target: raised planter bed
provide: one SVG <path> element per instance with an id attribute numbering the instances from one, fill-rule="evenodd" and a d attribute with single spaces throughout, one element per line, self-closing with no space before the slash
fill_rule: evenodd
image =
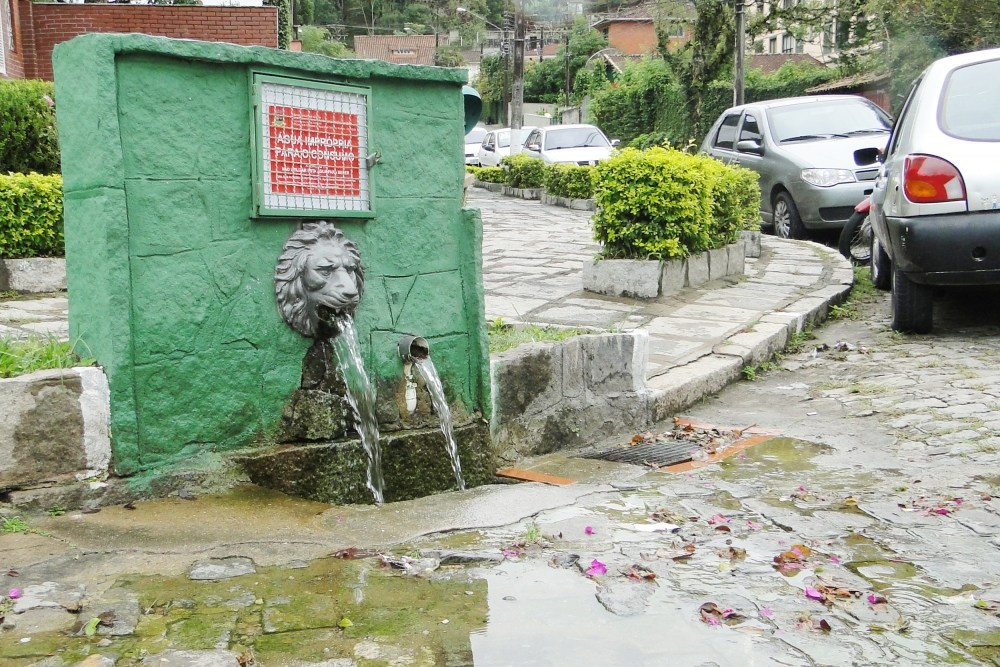
<path id="1" fill-rule="evenodd" d="M 686 287 L 695 287 L 710 281 L 744 275 L 745 246 L 742 240 L 722 248 L 706 251 L 683 259 L 667 260 L 596 259 L 583 263 L 583 286 L 585 290 L 610 296 L 624 296 L 638 298 L 653 299 L 675 293 Z"/>

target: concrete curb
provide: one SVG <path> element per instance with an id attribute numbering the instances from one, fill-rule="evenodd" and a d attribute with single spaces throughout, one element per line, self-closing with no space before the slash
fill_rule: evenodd
<path id="1" fill-rule="evenodd" d="M 63 291 L 67 290 L 66 267 L 64 258 L 28 258 L 26 259 L 0 259 L 0 290 L 15 290 L 19 292 L 34 293 L 42 293 Z"/>

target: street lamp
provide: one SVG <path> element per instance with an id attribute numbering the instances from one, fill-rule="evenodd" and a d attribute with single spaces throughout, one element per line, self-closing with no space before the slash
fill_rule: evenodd
<path id="1" fill-rule="evenodd" d="M 460 6 L 455 8 L 458 13 L 467 13 L 478 18 L 491 27 L 498 31 L 503 32 L 503 29 L 490 21 L 485 17 L 471 10 Z"/>

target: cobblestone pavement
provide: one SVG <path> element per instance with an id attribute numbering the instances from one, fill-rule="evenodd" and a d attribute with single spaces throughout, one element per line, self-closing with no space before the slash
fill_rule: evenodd
<path id="1" fill-rule="evenodd" d="M 0 338 L 11 339 L 22 339 L 30 337 L 55 337 L 61 340 L 68 340 L 67 306 L 66 294 L 46 294 L 31 298 L 22 298 L 12 301 L 0 301 Z"/>
<path id="2" fill-rule="evenodd" d="M 822 299 L 840 293 L 852 278 L 837 253 L 823 246 L 765 237 L 760 259 L 747 258 L 745 276 L 739 280 L 720 280 L 702 289 L 687 289 L 675 295 L 651 301 L 609 297 L 582 291 L 582 266 L 599 251 L 589 223 L 591 212 L 571 210 L 504 196 L 474 188 L 469 191 L 468 206 L 481 208 L 484 227 L 483 257 L 487 320 L 499 317 L 510 323 L 527 323 L 624 331 L 643 328 L 649 335 L 648 379 L 660 375 L 672 368 L 711 354 L 719 344 L 757 322 L 778 313 L 775 323 L 782 323 L 781 311 L 806 298 Z"/>

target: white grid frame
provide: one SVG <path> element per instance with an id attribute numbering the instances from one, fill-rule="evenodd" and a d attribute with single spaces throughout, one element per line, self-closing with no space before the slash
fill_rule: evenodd
<path id="1" fill-rule="evenodd" d="M 255 86 L 257 99 L 255 119 L 257 146 L 257 211 L 259 215 L 292 216 L 368 216 L 372 215 L 370 178 L 368 166 L 368 90 L 274 77 L 261 77 Z"/>

